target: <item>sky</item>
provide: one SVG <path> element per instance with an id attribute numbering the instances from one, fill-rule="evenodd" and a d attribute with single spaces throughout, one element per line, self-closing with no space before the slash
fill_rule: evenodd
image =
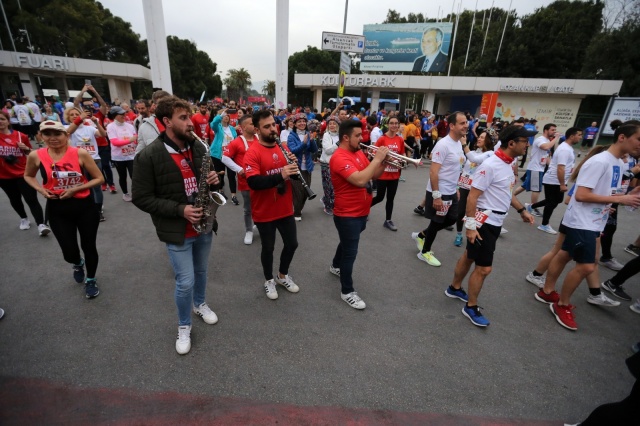
<path id="1" fill-rule="evenodd" d="M 199 49 L 205 51 L 217 65 L 217 69 L 224 80 L 228 69 L 246 68 L 252 76 L 253 88 L 261 92 L 265 80 L 275 80 L 276 0 L 153 0 L 162 3 L 167 35 L 172 35 L 195 42 Z M 389 9 L 394 9 L 404 17 L 409 13 L 424 13 L 429 18 L 442 17 L 461 7 L 461 11 L 487 8 L 493 6 L 508 9 L 511 3 L 519 16 L 531 13 L 536 9 L 552 2 L 547 0 L 431 0 L 418 2 L 389 0 L 348 0 L 348 6 L 346 33 L 362 35 L 364 24 L 383 23 Z M 310 46 L 321 47 L 322 32 L 343 32 L 345 0 L 327 0 L 320 2 L 305 0 L 289 0 L 289 56 Z M 98 0 L 114 14 L 131 23 L 132 29 L 146 39 L 142 2 L 138 0 Z"/>

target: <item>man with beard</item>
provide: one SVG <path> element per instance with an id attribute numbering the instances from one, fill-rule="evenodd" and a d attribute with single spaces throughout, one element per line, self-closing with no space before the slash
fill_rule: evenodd
<path id="1" fill-rule="evenodd" d="M 206 176 L 200 176 L 203 159 L 210 161 L 206 147 L 192 138 L 193 124 L 189 118 L 190 104 L 174 96 L 161 98 L 154 112 L 165 128 L 156 139 L 135 157 L 132 190 L 134 205 L 151 215 L 159 239 L 166 243 L 168 253 L 175 275 L 175 300 L 178 310 L 179 323 L 176 350 L 180 355 L 188 353 L 191 347 L 191 311 L 202 317 L 207 324 L 214 324 L 219 320 L 205 301 L 208 261 L 213 239 L 212 230 L 218 229 L 214 214 L 211 221 L 200 234 L 194 228 L 194 224 L 200 223 L 204 209 L 194 207 L 195 198 L 198 194 L 198 182 L 204 178 L 209 185 L 218 183 L 217 174 L 213 170 Z"/>
<path id="2" fill-rule="evenodd" d="M 133 123 L 137 133 L 139 130 L 139 128 L 143 120 L 149 117 L 151 113 L 150 108 L 151 105 L 148 99 L 139 99 L 136 104 L 136 109 L 138 114 Z"/>
<path id="3" fill-rule="evenodd" d="M 203 140 L 208 143 L 210 142 L 209 136 L 211 132 L 209 124 L 210 119 L 206 102 L 199 102 L 198 105 L 198 112 L 194 114 L 191 118 L 194 125 L 194 132 Z"/>
<path id="4" fill-rule="evenodd" d="M 271 112 L 267 110 L 261 110 L 253 114 L 252 121 L 259 137 L 258 143 L 252 143 L 245 156 L 245 174 L 250 191 L 252 217 L 258 229 L 262 243 L 261 260 L 265 280 L 264 287 L 267 297 L 272 300 L 278 299 L 278 295 L 275 284 L 283 285 L 289 292 L 297 293 L 299 288 L 288 274 L 289 267 L 298 244 L 296 226 L 294 218 L 292 188 L 290 178 L 299 174 L 295 155 L 287 151 L 288 161 L 280 147 L 276 144 L 277 136 L 277 127 Z M 275 244 L 276 230 L 280 233 L 283 244 L 277 276 L 273 276 L 273 253 Z"/>

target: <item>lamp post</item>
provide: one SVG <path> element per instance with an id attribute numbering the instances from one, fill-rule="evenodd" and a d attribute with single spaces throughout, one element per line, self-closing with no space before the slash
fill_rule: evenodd
<path id="1" fill-rule="evenodd" d="M 30 39 L 28 31 L 25 29 L 19 29 L 19 32 L 22 34 L 26 35 L 29 49 L 32 54 L 34 53 L 34 49 L 30 41 Z"/>

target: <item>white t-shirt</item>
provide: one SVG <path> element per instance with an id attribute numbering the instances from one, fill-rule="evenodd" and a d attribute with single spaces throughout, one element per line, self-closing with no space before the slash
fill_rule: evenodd
<path id="1" fill-rule="evenodd" d="M 33 119 L 36 123 L 40 123 L 42 120 L 42 114 L 39 107 L 36 103 L 30 102 L 29 101 L 26 105 L 31 111 L 33 114 Z"/>
<path id="2" fill-rule="evenodd" d="M 540 136 L 535 139 L 531 148 L 531 155 L 530 160 L 527 167 L 527 170 L 540 172 L 544 170 L 548 160 L 549 152 L 548 150 L 544 150 L 540 148 L 540 145 L 550 142 L 545 136 Z"/>
<path id="3" fill-rule="evenodd" d="M 126 137 L 130 138 L 136 135 L 135 127 L 127 122 L 121 123 L 114 121 L 108 125 L 106 129 L 109 139 L 123 139 Z M 137 144 L 137 140 L 128 144 L 119 147 L 111 144 L 111 155 L 113 161 L 126 161 L 133 160 L 135 156 L 135 152 Z"/>
<path id="4" fill-rule="evenodd" d="M 584 187 L 592 189 L 592 193 L 603 196 L 611 196 L 621 192 L 622 173 L 624 169 L 624 164 L 622 160 L 617 158 L 607 151 L 605 151 L 592 157 L 583 164 L 576 182 L 577 187 Z M 580 202 L 575 200 L 575 195 L 579 188 L 576 188 L 572 196 L 562 221 L 565 226 L 576 229 L 600 232 L 604 229 L 608 218 L 610 204 Z"/>
<path id="5" fill-rule="evenodd" d="M 290 134 L 290 130 L 289 129 L 285 129 L 281 131 L 280 137 L 280 141 L 284 143 L 286 143 L 288 139 L 288 135 Z"/>
<path id="6" fill-rule="evenodd" d="M 19 125 L 32 125 L 32 119 L 30 114 L 30 110 L 26 105 L 16 104 L 13 108 L 13 112 L 18 121 Z"/>
<path id="7" fill-rule="evenodd" d="M 463 169 L 458 182 L 458 187 L 465 189 L 470 189 L 473 180 L 473 176 L 478 166 L 484 162 L 488 158 L 494 154 L 493 150 L 484 152 L 477 150 L 475 151 L 471 151 L 466 154 L 467 159 L 464 164 Z"/>
<path id="8" fill-rule="evenodd" d="M 377 126 L 375 128 L 371 130 L 370 135 L 370 139 L 371 145 L 375 145 L 375 144 L 377 141 L 383 134 L 382 130 Z"/>
<path id="9" fill-rule="evenodd" d="M 554 185 L 560 185 L 558 178 L 557 171 L 558 165 L 565 165 L 564 181 L 565 186 L 568 181 L 573 170 L 575 159 L 575 154 L 572 146 L 565 142 L 560 144 L 554 153 L 548 170 L 543 179 L 543 184 Z"/>
<path id="10" fill-rule="evenodd" d="M 508 213 L 512 198 L 512 192 L 515 185 L 516 179 L 510 164 L 506 163 L 496 155 L 492 155 L 481 164 L 475 172 L 472 187 L 484 191 L 478 199 L 476 207 L 480 210 L 489 210 Z M 497 214 L 491 213 L 485 223 L 501 227 L 507 215 Z"/>
<path id="11" fill-rule="evenodd" d="M 452 195 L 456 193 L 457 185 L 462 168 L 466 159 L 460 142 L 454 140 L 448 135 L 438 141 L 432 151 L 432 163 L 442 164 L 438 174 L 438 190 L 444 195 Z M 427 187 L 427 191 L 432 192 L 431 181 L 429 180 Z"/>
<path id="12" fill-rule="evenodd" d="M 100 160 L 100 157 L 98 153 L 98 147 L 96 139 L 96 135 L 98 135 L 98 129 L 90 125 L 81 124 L 76 130 L 75 132 L 70 135 L 70 144 L 75 147 L 86 149 L 94 160 Z"/>

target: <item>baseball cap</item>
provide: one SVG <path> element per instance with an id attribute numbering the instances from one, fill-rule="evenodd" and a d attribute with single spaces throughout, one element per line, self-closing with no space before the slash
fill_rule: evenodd
<path id="1" fill-rule="evenodd" d="M 41 123 L 39 128 L 41 132 L 47 130 L 53 130 L 61 132 L 67 133 L 67 130 L 61 122 L 57 121 L 49 120 L 47 120 Z"/>
<path id="2" fill-rule="evenodd" d="M 111 106 L 110 112 L 109 110 L 110 115 L 114 116 L 119 115 L 123 115 L 126 113 L 124 109 L 118 106 L 113 106 L 112 108 Z"/>
<path id="3" fill-rule="evenodd" d="M 527 138 L 535 135 L 539 132 L 536 130 L 528 130 L 522 127 L 515 125 L 509 125 L 501 131 L 499 136 L 499 140 L 506 142 L 522 137 L 526 137 Z"/>

